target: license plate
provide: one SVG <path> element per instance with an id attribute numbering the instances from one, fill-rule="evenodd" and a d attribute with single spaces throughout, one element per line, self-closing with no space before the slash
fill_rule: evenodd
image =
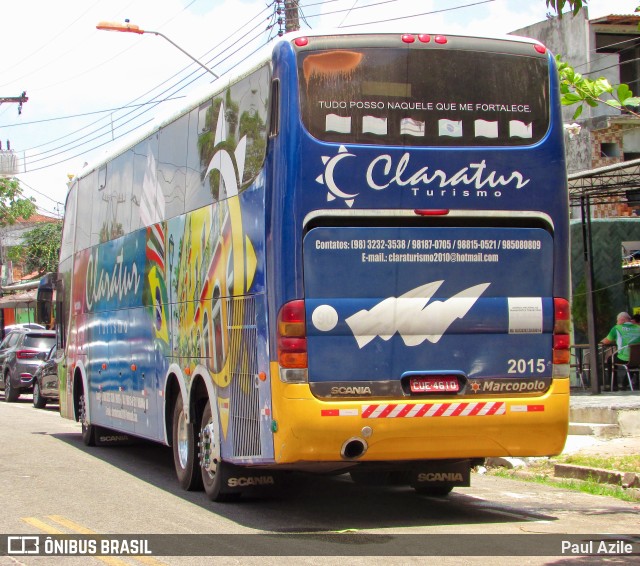
<path id="1" fill-rule="evenodd" d="M 457 392 L 461 389 L 457 378 L 450 377 L 424 376 L 422 377 L 412 377 L 410 380 L 410 389 L 412 393 L 428 393 Z"/>

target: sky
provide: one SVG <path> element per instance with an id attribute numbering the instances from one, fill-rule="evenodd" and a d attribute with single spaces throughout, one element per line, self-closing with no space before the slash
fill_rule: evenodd
<path id="1" fill-rule="evenodd" d="M 126 18 L 144 30 L 160 32 L 185 51 L 208 65 L 219 76 L 277 35 L 278 27 L 273 0 L 57 0 L 25 0 L 3 3 L 0 19 L 3 55 L 0 59 L 0 97 L 19 97 L 24 90 L 28 98 L 19 115 L 17 103 L 0 103 L 0 140 L 5 150 L 8 142 L 20 159 L 19 179 L 25 196 L 34 197 L 40 214 L 62 217 L 69 176 L 80 174 L 87 163 L 96 162 L 130 139 L 138 139 L 158 115 L 164 116 L 184 106 L 190 93 L 205 88 L 213 77 L 165 39 L 154 35 L 97 31 L 99 21 L 123 22 Z M 300 0 L 302 30 L 338 27 L 359 32 L 383 25 L 395 31 L 481 35 L 500 35 L 546 19 L 546 0 L 347 0 Z M 640 0 L 588 0 L 590 19 L 612 14 L 632 14 Z"/>

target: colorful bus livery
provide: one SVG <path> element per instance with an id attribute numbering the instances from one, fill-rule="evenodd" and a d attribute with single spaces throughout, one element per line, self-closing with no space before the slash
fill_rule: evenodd
<path id="1" fill-rule="evenodd" d="M 471 466 L 487 456 L 550 455 L 562 451 L 568 425 L 568 202 L 554 58 L 538 43 L 519 39 L 490 39 L 398 34 L 339 34 L 331 35 L 289 35 L 275 42 L 256 66 L 212 84 L 210 93 L 74 180 L 68 197 L 56 290 L 58 338 L 64 361 L 60 387 L 62 416 L 81 421 L 86 444 L 132 434 L 172 446 L 178 482 L 186 489 L 204 489 L 212 500 L 224 500 L 250 489 L 272 487 L 280 481 L 279 470 L 351 474 L 353 479 L 402 481 L 423 493 L 441 495 L 469 482 Z"/>

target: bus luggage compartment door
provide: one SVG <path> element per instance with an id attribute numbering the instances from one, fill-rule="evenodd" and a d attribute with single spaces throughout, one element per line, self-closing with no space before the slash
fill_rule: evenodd
<path id="1" fill-rule="evenodd" d="M 471 380 L 477 385 L 488 378 L 543 379 L 551 376 L 553 315 L 553 238 L 547 230 L 535 227 L 322 227 L 312 228 L 304 237 L 304 283 L 310 384 L 317 397 L 347 397 L 412 395 L 410 379 L 424 374 L 421 387 L 428 387 L 432 381 L 452 394 L 469 392 Z"/>

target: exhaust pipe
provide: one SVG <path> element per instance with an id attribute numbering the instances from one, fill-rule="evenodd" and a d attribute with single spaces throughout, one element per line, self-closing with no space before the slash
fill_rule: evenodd
<path id="1" fill-rule="evenodd" d="M 349 439 L 342 445 L 341 452 L 341 457 L 346 460 L 355 460 L 363 456 L 366 452 L 368 448 L 366 441 L 360 438 L 354 437 Z"/>

